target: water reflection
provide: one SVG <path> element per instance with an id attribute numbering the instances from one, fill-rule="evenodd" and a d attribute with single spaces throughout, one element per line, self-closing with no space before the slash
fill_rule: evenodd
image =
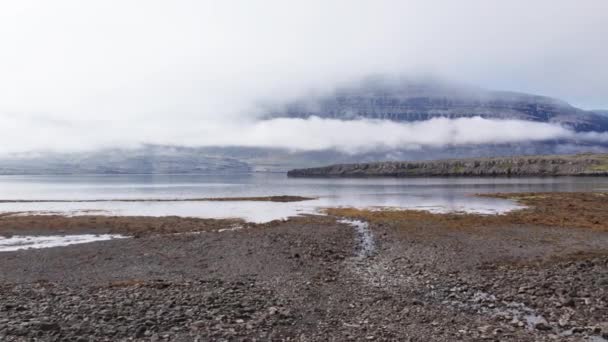
<path id="1" fill-rule="evenodd" d="M 40 200 L 57 199 L 85 200 L 90 199 L 144 199 L 231 197 L 290 195 L 318 197 L 317 200 L 291 203 L 257 202 L 158 202 L 44 203 L 0 203 L 0 212 L 29 211 L 58 213 L 72 215 L 93 214 L 163 216 L 168 215 L 223 218 L 228 217 L 240 217 L 249 221 L 262 222 L 307 213 L 316 213 L 320 208 L 344 206 L 361 207 L 387 207 L 428 210 L 438 212 L 457 211 L 491 213 L 500 213 L 517 208 L 511 201 L 471 196 L 476 193 L 554 191 L 595 191 L 608 190 L 608 179 L 595 177 L 561 178 L 430 178 L 398 179 L 394 178 L 368 179 L 289 179 L 283 174 L 244 174 L 238 175 L 153 175 L 101 176 L 0 176 L 0 200 L 36 199 Z"/>

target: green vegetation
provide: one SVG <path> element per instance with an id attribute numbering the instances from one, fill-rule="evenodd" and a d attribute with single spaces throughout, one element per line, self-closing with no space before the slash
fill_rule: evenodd
<path id="1" fill-rule="evenodd" d="M 452 169 L 452 173 L 460 174 L 464 172 L 465 171 L 465 167 L 461 165 L 455 165 Z"/>
<path id="2" fill-rule="evenodd" d="M 590 168 L 591 171 L 600 172 L 608 172 L 608 157 L 602 157 L 604 158 L 599 158 L 600 163 L 599 165 L 595 165 Z"/>

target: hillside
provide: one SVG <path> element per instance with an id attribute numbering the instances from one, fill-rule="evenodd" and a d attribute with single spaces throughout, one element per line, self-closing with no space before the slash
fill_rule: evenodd
<path id="1" fill-rule="evenodd" d="M 0 174 L 10 175 L 21 174 L 196 174 L 226 172 L 248 172 L 252 170 L 247 163 L 231 158 L 209 156 L 196 149 L 182 147 L 146 146 L 138 149 L 110 149 L 91 152 L 69 153 L 39 153 L 12 155 L 0 158 Z"/>
<path id="2" fill-rule="evenodd" d="M 591 111 L 593 112 L 600 115 L 607 116 L 608 118 L 608 110 L 595 110 Z"/>
<path id="3" fill-rule="evenodd" d="M 525 155 L 557 155 L 587 152 L 608 153 L 608 142 L 576 139 L 477 144 L 410 147 L 406 146 L 388 147 L 379 146 L 354 152 L 336 149 L 314 150 L 296 150 L 278 147 L 212 146 L 194 147 L 151 145 L 131 149 L 117 148 L 75 153 L 36 152 L 0 156 L 0 174 L 134 174 L 246 172 L 284 172 L 291 169 L 321 166 L 331 164 L 368 163 L 378 161 L 420 160 Z M 421 121 L 439 117 L 456 118 L 477 116 L 494 119 L 512 119 L 559 124 L 581 132 L 608 132 L 608 111 L 601 110 L 587 111 L 574 107 L 563 101 L 543 96 L 500 91 L 490 91 L 474 87 L 435 81 L 415 81 L 375 76 L 322 95 L 308 95 L 282 105 L 264 109 L 266 114 L 262 119 L 283 118 L 307 118 L 313 116 L 343 120 L 370 119 L 404 122 Z"/>
<path id="4" fill-rule="evenodd" d="M 586 176 L 590 175 L 597 176 L 608 176 L 608 154 L 581 154 L 568 156 L 528 156 L 493 158 L 453 159 L 419 162 L 387 162 L 333 165 L 319 168 L 297 169 L 288 172 L 288 177 L 412 177 L 445 176 Z"/>
<path id="5" fill-rule="evenodd" d="M 376 77 L 345 87 L 339 88 L 330 93 L 314 97 L 301 98 L 271 110 L 269 117 L 307 118 L 312 116 L 347 120 L 363 118 L 390 120 L 402 122 L 419 121 L 442 117 L 448 118 L 475 117 L 502 119 L 513 119 L 560 124 L 579 131 L 608 131 L 608 117 L 591 111 L 587 111 L 574 107 L 563 101 L 549 97 L 520 93 L 501 91 L 491 91 L 474 87 L 434 81 L 415 81 L 380 77 Z"/>

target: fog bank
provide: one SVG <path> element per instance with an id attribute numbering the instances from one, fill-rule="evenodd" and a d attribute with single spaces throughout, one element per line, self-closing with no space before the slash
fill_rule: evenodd
<path id="1" fill-rule="evenodd" d="M 353 120 L 347 121 L 314 117 L 306 119 L 283 118 L 259 121 L 211 122 L 197 122 L 188 127 L 168 129 L 165 125 L 159 125 L 153 122 L 136 126 L 126 123 L 105 121 L 69 123 L 49 122 L 42 124 L 35 118 L 25 120 L 15 117 L 9 119 L 0 117 L 0 153 L 25 152 L 38 149 L 42 146 L 49 151 L 81 151 L 117 147 L 137 147 L 144 144 L 191 146 L 235 146 L 281 148 L 299 151 L 311 151 L 329 149 L 352 153 L 389 149 L 417 149 L 423 147 L 433 147 L 530 142 L 561 140 L 608 143 L 608 133 L 579 133 L 555 124 L 515 120 L 484 119 L 479 117 L 451 119 L 443 118 L 414 122 L 397 122 L 382 120 Z"/>

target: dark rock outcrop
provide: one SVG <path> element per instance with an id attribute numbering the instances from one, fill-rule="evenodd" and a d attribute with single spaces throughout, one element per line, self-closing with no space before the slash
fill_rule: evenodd
<path id="1" fill-rule="evenodd" d="M 432 161 L 410 162 L 388 162 L 349 164 L 341 164 L 317 168 L 301 169 L 292 170 L 288 172 L 288 177 L 406 177 L 439 176 L 589 176 L 608 176 L 608 154 L 582 154 L 569 156 L 529 156 L 494 158 L 466 159 L 453 159 Z"/>

